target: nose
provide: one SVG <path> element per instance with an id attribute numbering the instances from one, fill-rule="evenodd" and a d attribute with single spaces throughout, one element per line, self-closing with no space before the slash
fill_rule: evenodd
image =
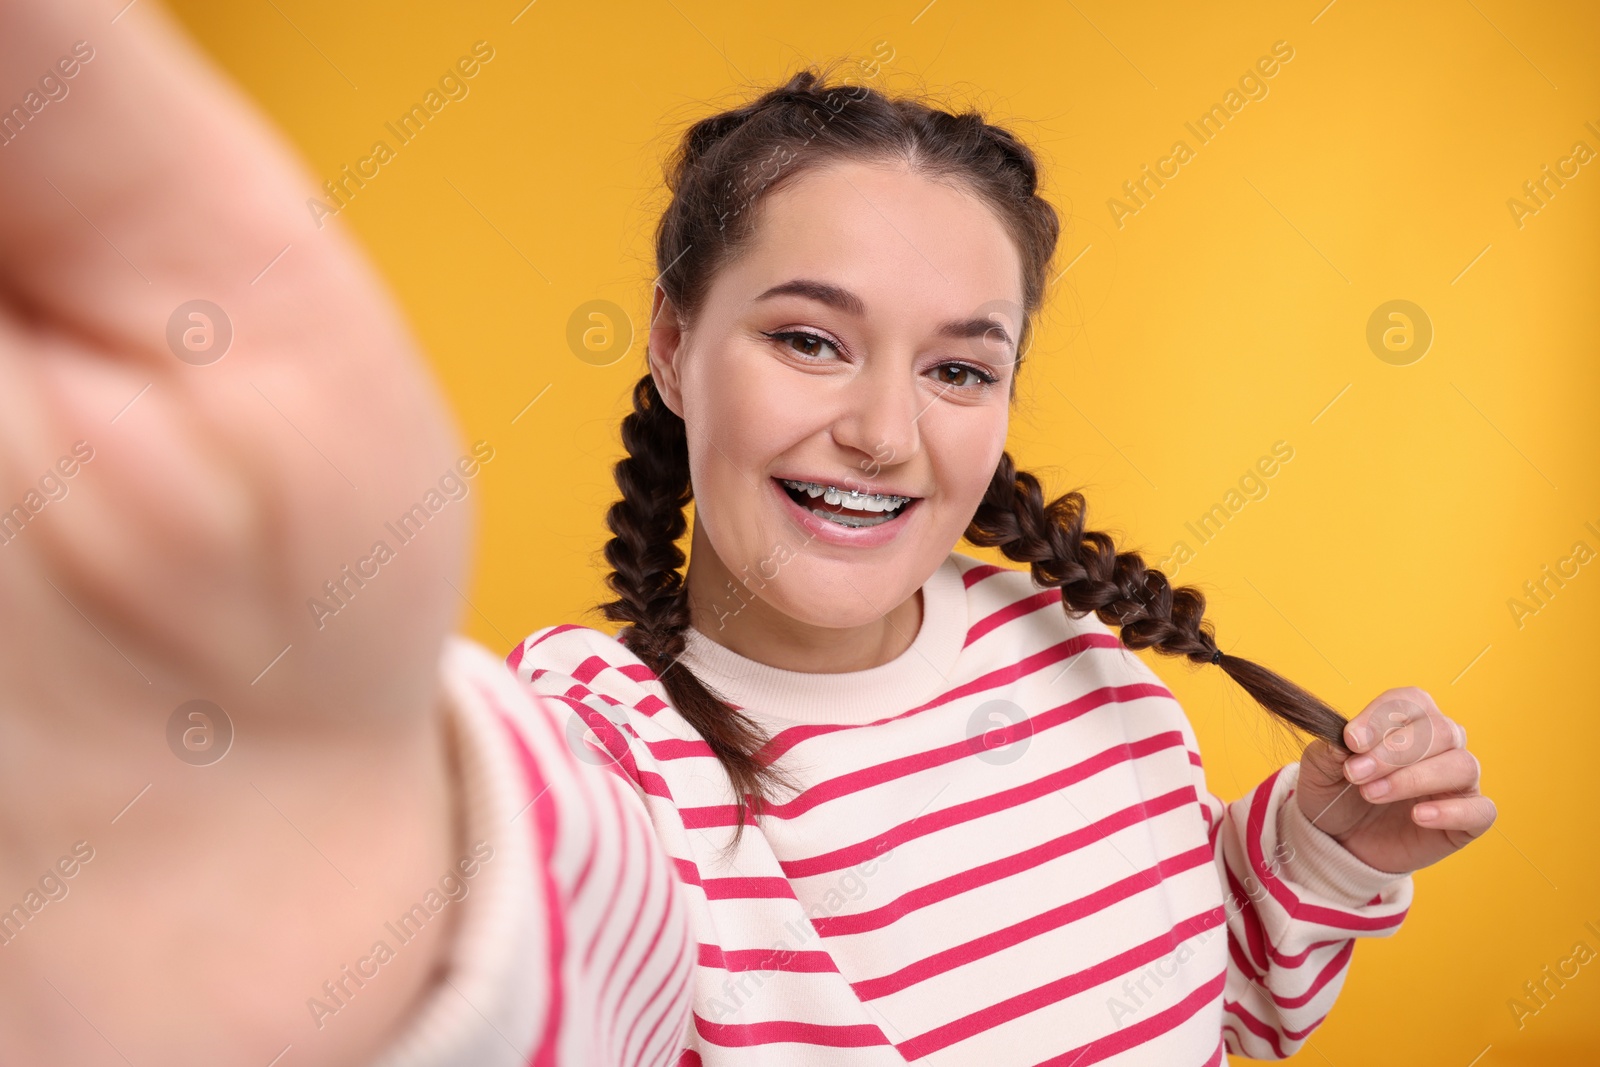
<path id="1" fill-rule="evenodd" d="M 843 448 L 859 454 L 858 464 L 870 478 L 878 469 L 903 462 L 920 450 L 920 418 L 930 397 L 925 397 L 913 373 L 892 359 L 869 361 L 869 369 L 851 380 L 845 388 L 846 395 L 832 428 L 833 440 Z"/>

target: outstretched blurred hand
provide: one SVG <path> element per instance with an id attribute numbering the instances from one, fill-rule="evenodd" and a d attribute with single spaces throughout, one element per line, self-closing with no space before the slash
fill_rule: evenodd
<path id="1" fill-rule="evenodd" d="M 317 229 L 305 201 L 318 191 L 270 129 L 152 4 L 0 1 L 0 69 L 6 72 L 0 140 L 0 596 L 6 624 L 0 647 L 0 1002 L 0 1063 L 268 1063 L 294 1027 L 307 1031 L 306 998 L 369 942 L 372 923 L 434 879 L 453 858 L 447 762 L 436 709 L 436 657 L 458 613 L 472 500 L 456 500 L 414 522 L 404 543 L 388 530 L 467 456 L 391 302 L 333 220 Z M 431 932 L 325 1032 L 295 1047 L 294 1063 L 353 1063 L 380 1046 L 422 988 L 445 931 Z M 200 699 L 222 710 L 182 720 L 168 736 L 175 709 Z"/>

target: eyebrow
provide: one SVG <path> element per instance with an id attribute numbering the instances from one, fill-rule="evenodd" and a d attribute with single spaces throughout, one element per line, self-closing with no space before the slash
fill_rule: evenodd
<path id="1" fill-rule="evenodd" d="M 867 307 L 859 296 L 839 286 L 816 280 L 800 278 L 791 280 L 771 287 L 756 297 L 756 302 L 786 295 L 801 296 L 824 304 L 855 317 L 863 317 Z M 982 337 L 994 330 L 999 330 L 1005 343 L 1015 349 L 1015 343 L 1004 325 L 991 319 L 977 317 L 968 319 L 947 321 L 936 329 L 937 336 L 959 339 Z"/>

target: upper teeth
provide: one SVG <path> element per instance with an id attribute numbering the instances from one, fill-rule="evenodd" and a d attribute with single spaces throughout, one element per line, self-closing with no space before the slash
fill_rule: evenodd
<path id="1" fill-rule="evenodd" d="M 815 483 L 784 479 L 781 484 L 804 492 L 811 498 L 822 497 L 829 505 L 840 506 L 855 510 L 882 512 L 893 510 L 911 501 L 912 497 L 874 494 L 840 489 Z"/>

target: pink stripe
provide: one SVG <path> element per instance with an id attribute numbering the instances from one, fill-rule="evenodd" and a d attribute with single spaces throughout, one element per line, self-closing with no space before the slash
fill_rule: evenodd
<path id="1" fill-rule="evenodd" d="M 1269 957 L 1276 966 L 1283 968 L 1296 968 L 1305 963 L 1313 951 L 1330 946 L 1341 946 L 1351 939 L 1340 937 L 1310 943 L 1299 953 L 1291 955 L 1281 952 L 1269 942 L 1266 947 Z"/>
<path id="2" fill-rule="evenodd" d="M 1281 767 L 1265 779 L 1254 793 L 1248 819 L 1247 851 L 1253 868 L 1274 897 L 1293 919 L 1319 923 L 1338 929 L 1362 931 L 1392 930 L 1401 925 L 1409 909 L 1404 909 L 1390 916 L 1370 917 L 1355 915 L 1350 912 L 1324 907 L 1299 900 L 1286 884 L 1269 870 L 1261 846 L 1261 840 L 1269 798 L 1274 784 L 1282 771 Z"/>
<path id="3" fill-rule="evenodd" d="M 993 575 L 1001 573 L 1017 573 L 1013 570 L 992 564 L 980 564 L 967 569 L 962 575 L 962 580 L 965 588 L 969 589 L 980 581 Z"/>
<path id="4" fill-rule="evenodd" d="M 553 675 L 557 679 L 565 678 L 572 682 L 563 692 L 557 695 L 537 688 L 533 691 L 548 698 L 556 696 L 565 697 L 589 710 L 594 710 L 582 702 L 591 697 L 600 698 L 615 707 L 632 710 L 647 718 L 651 717 L 668 705 L 658 697 L 647 693 L 631 705 L 610 694 L 597 691 L 556 672 L 545 669 L 531 669 L 531 678 L 524 683 L 529 684 Z M 670 738 L 646 743 L 649 751 L 659 759 L 672 759 L 693 757 L 716 758 L 708 744 L 703 741 Z M 638 736 L 631 723 L 624 722 L 621 728 L 634 737 Z M 556 684 L 550 681 L 543 681 L 546 689 Z"/>
<path id="5" fill-rule="evenodd" d="M 694 1021 L 697 1032 L 710 1043 L 725 1047 L 749 1047 L 772 1043 L 785 1042 L 839 1048 L 881 1046 L 891 1044 L 877 1026 L 872 1024 L 831 1025 L 789 1021 L 774 1021 L 745 1024 L 721 1024 L 709 1021 L 695 1012 Z"/>
<path id="6" fill-rule="evenodd" d="M 1016 663 L 996 669 L 941 694 L 929 702 L 904 712 L 869 723 L 851 724 L 800 725 L 778 732 L 760 751 L 761 756 L 770 761 L 775 760 L 805 739 L 841 731 L 865 728 L 903 719 L 970 695 L 1014 684 L 1026 677 L 1072 656 L 1093 648 L 1123 648 L 1120 641 L 1115 635 L 1091 632 L 1075 636 L 1026 657 Z M 1158 686 L 1164 696 L 1171 697 L 1170 691 Z"/>
<path id="7" fill-rule="evenodd" d="M 649 771 L 636 770 L 637 776 L 636 786 L 648 795 L 658 797 L 674 803 L 673 797 L 665 778 L 658 773 Z M 628 758 L 631 764 L 632 756 L 630 751 Z"/>
<path id="8" fill-rule="evenodd" d="M 1236 1001 L 1225 999 L 1223 1006 L 1224 1011 L 1238 1017 L 1249 1031 L 1269 1043 L 1276 1059 L 1285 1059 L 1289 1055 L 1282 1047 L 1277 1030 L 1256 1017 Z"/>
<path id="9" fill-rule="evenodd" d="M 556 730 L 551 712 L 553 706 L 545 696 L 532 692 L 532 716 L 536 721 L 535 729 L 542 729 L 554 748 L 565 756 L 567 768 L 575 768 L 575 761 L 567 748 L 564 734 Z M 567 899 L 577 901 L 587 883 L 597 856 L 598 849 L 596 835 L 590 834 L 586 854 L 576 879 L 570 888 Z M 589 812 L 598 812 L 599 806 L 596 797 L 582 776 L 577 776 L 578 785 L 583 794 L 583 803 Z"/>
<path id="10" fill-rule="evenodd" d="M 851 983 L 861 1000 L 874 1000 L 902 990 L 940 974 L 948 972 L 1098 912 L 1136 894 L 1153 888 L 1163 879 L 1209 863 L 1212 855 L 1203 845 L 1126 877 L 1101 889 L 1012 925 L 934 954 L 882 977 Z M 1218 925 L 1208 914 L 1208 924 Z"/>
<path id="11" fill-rule="evenodd" d="M 1255 907 L 1256 902 L 1238 880 L 1231 866 L 1223 857 L 1230 892 L 1240 905 L 1237 914 L 1244 929 L 1244 943 L 1239 946 L 1241 951 L 1248 948 L 1250 969 L 1262 975 L 1269 969 L 1270 963 L 1266 950 L 1267 936 L 1262 925 L 1262 917 Z"/>
<path id="12" fill-rule="evenodd" d="M 658 960 L 656 952 L 672 914 L 674 886 L 666 884 L 661 895 L 662 903 L 661 914 L 654 932 L 616 1000 L 616 1013 L 619 1015 L 648 963 Z M 633 1022 L 625 1035 L 620 1052 L 625 1053 L 650 1001 L 633 1014 Z M 667 967 L 668 974 L 657 985 L 652 993 L 651 1000 L 664 988 L 666 978 L 674 968 Z M 648 899 L 648 888 L 638 904 L 641 914 Z"/>
<path id="13" fill-rule="evenodd" d="M 680 943 L 676 964 L 665 980 L 676 983 L 680 988 L 678 1012 L 673 1011 L 673 1002 L 669 1000 L 641 1041 L 640 1054 L 634 1067 L 652 1060 L 650 1053 L 658 1032 L 662 1037 L 661 1055 L 654 1061 L 665 1067 L 671 1060 L 672 1051 L 679 1047 L 679 1041 L 687 1024 L 693 989 L 693 960 L 688 951 L 687 929 Z M 676 1016 L 677 1028 L 661 1031 L 663 1024 Z"/>
<path id="14" fill-rule="evenodd" d="M 620 919 L 627 918 L 627 934 L 613 956 L 605 977 L 597 1003 L 602 1005 L 607 1003 L 609 990 L 623 960 L 629 955 L 634 943 L 634 937 L 639 931 L 638 920 L 645 904 L 651 899 L 657 865 L 645 859 L 644 865 L 644 883 L 633 902 L 633 906 L 625 911 L 614 911 L 608 907 L 604 913 L 607 922 L 616 923 Z M 618 884 L 622 884 L 624 878 L 619 875 Z M 649 844 L 647 833 L 644 844 Z M 665 922 L 665 910 L 661 922 Z M 641 958 L 640 967 L 645 961 Z M 658 926 L 657 937 L 660 931 Z"/>
<path id="15" fill-rule="evenodd" d="M 853 866 L 882 855 L 907 842 L 946 828 L 1014 807 L 1036 798 L 1048 795 L 1119 764 L 1147 756 L 1183 742 L 1180 731 L 1168 731 L 1128 744 L 1113 747 L 1077 763 L 1016 787 L 918 816 L 913 821 L 896 825 L 871 838 L 827 853 L 782 862 L 781 867 L 790 879 L 814 876 Z"/>
<path id="16" fill-rule="evenodd" d="M 1240 942 L 1235 932 L 1231 928 L 1228 945 L 1229 955 L 1240 974 L 1259 986 L 1262 981 L 1262 977 L 1268 968 L 1264 965 L 1259 965 L 1245 954 L 1247 949 Z M 1235 914 L 1242 915 L 1249 911 L 1248 907 L 1243 907 Z M 1252 915 L 1253 920 L 1260 920 Z"/>
<path id="17" fill-rule="evenodd" d="M 1280 952 L 1269 940 L 1262 919 L 1255 906 L 1256 899 L 1248 897 L 1230 868 L 1227 873 L 1227 879 L 1236 899 L 1241 900 L 1240 919 L 1245 929 L 1245 940 L 1253 958 L 1244 955 L 1246 947 L 1234 942 L 1231 947 L 1234 958 L 1241 971 L 1259 977 L 1273 967 L 1283 970 L 1293 970 L 1304 964 L 1312 952 L 1321 948 L 1350 944 L 1349 938 L 1337 938 L 1309 943 L 1300 953 L 1291 955 Z"/>
<path id="18" fill-rule="evenodd" d="M 795 894 L 787 879 L 780 877 L 715 877 L 705 879 L 702 883 L 707 899 L 795 899 Z"/>
<path id="19" fill-rule="evenodd" d="M 476 687 L 495 712 L 511 740 L 531 796 L 537 833 L 536 850 L 539 857 L 539 875 L 546 905 L 546 935 L 548 940 L 545 964 L 546 980 L 550 994 L 537 1044 L 527 1061 L 530 1067 L 556 1067 L 555 1057 L 565 1002 L 565 992 L 562 969 L 566 946 L 566 908 L 552 876 L 551 861 L 556 831 L 554 800 L 531 752 L 512 718 L 501 706 L 496 695 L 487 687 L 480 684 Z"/>
<path id="20" fill-rule="evenodd" d="M 1147 1019 L 1129 1026 L 1111 1035 L 1044 1061 L 1037 1067 L 1088 1067 L 1122 1051 L 1147 1043 L 1177 1027 L 1208 1006 L 1225 985 L 1225 974 L 1220 974 L 1210 982 L 1187 995 L 1183 1000 Z"/>
<path id="21" fill-rule="evenodd" d="M 763 814 L 766 819 L 791 820 L 828 802 L 936 767 L 975 757 L 981 750 L 968 738 L 938 748 L 871 765 L 812 785 L 788 802 L 769 805 Z M 1163 687 L 1146 683 L 1135 683 L 1123 686 L 1098 688 L 1069 702 L 996 731 L 1005 743 L 1029 737 L 1068 722 L 1107 704 L 1129 702 L 1147 697 L 1170 696 Z M 697 827 L 734 825 L 737 810 L 733 804 L 683 807 L 686 819 L 693 818 Z"/>
<path id="22" fill-rule="evenodd" d="M 1220 925 L 1220 913 L 1214 910 L 1195 916 L 1162 934 L 1117 955 L 1033 989 L 1010 997 L 926 1032 L 897 1045 L 898 1050 L 909 1060 L 919 1059 L 1000 1025 L 1044 1008 L 1142 967 L 1172 952 L 1194 932 L 1178 937 L 1177 930 L 1194 927 L 1196 932 Z M 1127 1027 L 1090 1045 L 1120 1045 L 1138 1025 Z M 1196 992 L 1206 992 L 1205 1001 L 1209 1002 L 1225 982 L 1225 970 Z M 1154 1033 L 1163 1033 L 1181 1019 L 1159 1026 Z M 1182 1013 L 1185 1019 L 1199 1008 L 1195 1005 Z M 1106 1047 L 1101 1058 L 1121 1048 Z M 1146 1025 L 1156 1022 L 1166 1012 L 1145 1021 Z M 1188 1004 L 1195 998 L 1192 992 L 1180 1005 Z M 1140 1036 L 1141 1041 L 1154 1034 Z"/>
<path id="23" fill-rule="evenodd" d="M 566 632 L 583 629 L 590 629 L 574 624 L 560 624 L 541 631 L 537 631 L 524 642 L 524 646 L 529 650 L 547 639 Z"/>
<path id="24" fill-rule="evenodd" d="M 596 924 L 584 953 L 584 970 L 592 968 L 594 956 L 601 939 L 607 928 L 607 920 L 616 915 L 616 903 L 622 886 L 627 879 L 629 860 L 634 849 L 631 836 L 632 820 L 625 818 L 617 797 L 617 790 L 607 790 L 615 823 L 621 826 L 620 844 L 618 850 L 618 867 L 610 876 L 610 889 L 605 906 L 601 910 L 602 921 Z"/>
<path id="25" fill-rule="evenodd" d="M 716 758 L 709 745 L 703 741 L 696 741 L 676 738 L 645 741 L 646 748 L 655 759 L 662 761 L 689 758 Z"/>
<path id="26" fill-rule="evenodd" d="M 556 750 L 570 755 L 570 749 L 566 748 L 564 733 L 556 727 L 549 699 L 541 694 L 534 694 L 534 712 L 543 712 L 532 715 L 534 729 L 541 730 L 549 741 L 556 746 Z"/>
<path id="27" fill-rule="evenodd" d="M 698 947 L 698 962 L 700 966 L 726 970 L 730 972 L 775 971 L 786 973 L 837 973 L 837 965 L 826 951 L 762 949 L 725 950 L 715 945 L 701 943 Z"/>
<path id="28" fill-rule="evenodd" d="M 1324 947 L 1345 944 L 1347 939 L 1337 938 L 1310 943 L 1298 954 L 1281 953 L 1267 935 L 1260 915 L 1255 906 L 1260 897 L 1249 894 L 1224 856 L 1223 866 L 1229 888 L 1235 898 L 1241 901 L 1240 921 L 1244 928 L 1245 946 L 1230 941 L 1230 950 L 1240 970 L 1258 979 L 1274 965 L 1281 969 L 1294 969 L 1303 964 L 1312 951 Z M 1248 804 L 1250 799 L 1243 799 L 1234 803 Z M 1244 954 L 1246 947 L 1251 955 L 1248 959 Z M 1252 794 L 1255 800 L 1260 800 L 1259 795 Z M 1251 818 L 1247 812 L 1247 825 Z"/>
<path id="29" fill-rule="evenodd" d="M 817 917 L 813 921 L 814 928 L 824 937 L 860 933 L 888 926 L 911 912 L 976 888 L 1010 877 L 1105 838 L 1117 830 L 1143 822 L 1153 816 L 1193 802 L 1194 788 L 1187 786 L 1149 800 L 1135 803 L 1094 823 L 1018 853 L 965 870 L 911 890 L 885 905 L 859 913 Z"/>
<path id="30" fill-rule="evenodd" d="M 590 835 L 587 853 L 572 887 L 570 895 L 573 900 L 581 897 L 594 867 L 598 852 L 597 839 L 595 835 Z M 591 811 L 598 811 L 598 804 L 591 799 L 588 801 Z"/>
<path id="31" fill-rule="evenodd" d="M 1269 989 L 1268 992 L 1275 1006 L 1281 1009 L 1293 1009 L 1302 1007 L 1311 1002 L 1326 986 L 1329 982 L 1343 973 L 1351 961 L 1355 941 L 1352 939 L 1344 942 L 1340 950 L 1330 958 L 1310 984 L 1303 994 L 1293 997 L 1284 997 Z M 1293 968 L 1279 968 L 1278 975 L 1291 972 Z"/>
<path id="32" fill-rule="evenodd" d="M 580 683 L 587 684 L 603 671 L 611 667 L 610 663 L 598 654 L 590 654 L 571 671 L 571 677 Z"/>
<path id="33" fill-rule="evenodd" d="M 652 694 L 647 694 L 634 706 L 649 718 L 662 710 L 671 707 L 666 701 Z"/>
<path id="34" fill-rule="evenodd" d="M 963 644 L 963 649 L 1008 622 L 1061 602 L 1061 594 L 1059 588 L 1051 588 L 1026 597 L 992 613 L 970 626 Z"/>
<path id="35" fill-rule="evenodd" d="M 632 783 L 644 787 L 645 774 L 641 772 L 624 733 L 599 710 L 568 696 L 546 697 L 563 702 L 584 722 L 587 729 L 602 746 L 611 761 L 623 770 Z M 670 799 L 670 792 L 666 790 L 665 782 L 657 777 L 662 794 Z"/>

